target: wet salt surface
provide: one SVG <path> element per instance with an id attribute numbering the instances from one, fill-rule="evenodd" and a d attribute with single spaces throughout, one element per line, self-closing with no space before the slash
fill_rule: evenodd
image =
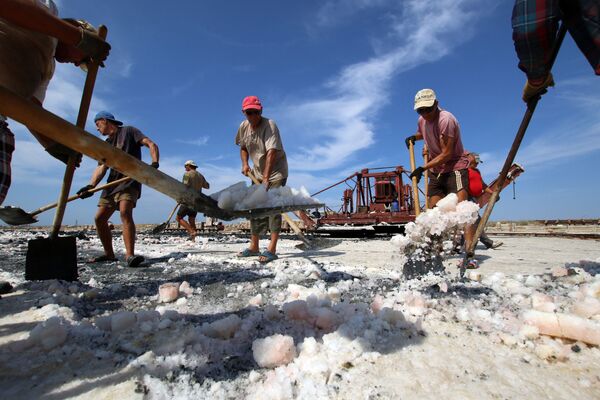
<path id="1" fill-rule="evenodd" d="M 299 189 L 292 188 L 288 186 L 271 188 L 267 192 L 263 185 L 249 185 L 245 182 L 239 182 L 216 193 L 210 195 L 213 199 L 217 200 L 219 208 L 229 210 L 244 210 L 298 205 L 319 204 L 319 200 L 311 198 L 307 190 L 303 186 Z"/>
<path id="2" fill-rule="evenodd" d="M 203 237 L 195 243 L 185 242 L 185 235 L 138 236 L 137 252 L 149 259 L 148 269 L 127 269 L 118 264 L 80 264 L 80 282 L 24 282 L 22 276 L 27 240 L 35 236 L 26 232 L 2 231 L 0 235 L 0 277 L 12 281 L 17 290 L 0 298 L 0 380 L 5 398 L 65 398 L 83 396 L 126 398 L 413 398 L 596 398 L 600 390 L 600 350 L 579 340 L 554 339 L 540 334 L 541 328 L 523 323 L 528 312 L 575 315 L 595 327 L 600 323 L 596 305 L 600 295 L 600 247 L 597 241 L 539 238 L 503 238 L 505 245 L 497 250 L 478 250 L 481 266 L 481 282 L 454 282 L 456 258 L 444 262 L 450 275 L 402 281 L 398 250 L 386 240 L 316 239 L 317 250 L 301 251 L 295 247 L 300 241 L 282 239 L 279 248 L 280 259 L 264 267 L 254 259 L 237 259 L 234 253 L 246 247 L 246 239 L 234 237 Z M 88 233 L 89 240 L 77 240 L 80 261 L 101 253 L 98 237 Z M 176 288 L 177 299 L 158 296 L 161 285 Z M 115 248 L 122 249 L 121 239 L 115 241 Z"/>

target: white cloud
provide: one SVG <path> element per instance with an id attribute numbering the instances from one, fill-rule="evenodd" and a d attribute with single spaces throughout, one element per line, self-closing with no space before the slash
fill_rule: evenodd
<path id="1" fill-rule="evenodd" d="M 202 136 L 198 138 L 193 140 L 176 139 L 176 142 L 187 144 L 188 144 L 201 147 L 207 144 L 209 139 L 209 136 Z"/>
<path id="2" fill-rule="evenodd" d="M 424 2 L 420 0 L 411 0 L 403 3 L 402 15 L 391 19 L 394 23 L 390 28 L 396 45 L 394 49 L 365 61 L 348 66 L 325 84 L 326 95 L 321 98 L 315 98 L 299 103 L 287 104 L 286 109 L 279 114 L 286 116 L 288 131 L 311 132 L 318 145 L 301 149 L 300 153 L 291 154 L 289 158 L 292 169 L 317 171 L 337 167 L 351 158 L 354 153 L 368 147 L 374 143 L 374 120 L 379 110 L 387 103 L 389 95 L 389 83 L 392 78 L 419 65 L 435 61 L 443 57 L 472 36 L 474 24 L 479 16 L 490 11 L 490 6 L 497 0 L 442 0 L 435 2 Z M 358 1 L 352 2 L 353 10 L 380 4 L 379 1 Z M 324 9 L 340 6 L 341 2 L 330 2 Z"/>

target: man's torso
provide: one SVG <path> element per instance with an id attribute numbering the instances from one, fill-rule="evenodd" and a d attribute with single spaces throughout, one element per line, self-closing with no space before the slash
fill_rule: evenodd
<path id="1" fill-rule="evenodd" d="M 106 142 L 134 157 L 141 161 L 141 149 L 142 145 L 139 143 L 146 137 L 141 131 L 134 127 L 130 126 L 120 126 L 114 136 L 107 138 Z M 141 196 L 141 183 L 132 180 L 118 185 L 116 187 L 107 189 L 103 191 L 101 197 L 105 197 L 111 195 L 131 186 L 138 188 Z M 125 175 L 111 168 L 107 183 L 123 178 Z"/>
<path id="2" fill-rule="evenodd" d="M 468 160 L 464 154 L 464 150 L 461 138 L 460 130 L 457 119 L 450 113 L 444 110 L 440 110 L 437 118 L 431 122 L 426 121 L 423 117 L 419 117 L 418 124 L 418 131 L 422 134 L 428 149 L 430 160 L 436 157 L 442 153 L 441 138 L 442 135 L 455 138 L 455 142 L 453 147 L 451 159 L 446 163 L 436 167 L 432 168 L 432 172 L 437 173 L 443 173 L 467 168 L 468 164 Z"/>
<path id="3" fill-rule="evenodd" d="M 202 174 L 195 170 L 190 170 L 192 171 L 187 171 L 184 175 L 183 179 L 183 183 L 187 186 L 191 188 L 196 191 L 201 192 L 203 187 L 205 186 L 206 180 Z"/>
<path id="4" fill-rule="evenodd" d="M 268 119 L 263 117 L 258 127 L 254 130 L 248 121 L 243 121 L 238 130 L 235 141 L 237 145 L 246 148 L 253 163 L 253 169 L 258 179 L 262 179 L 262 173 L 266 165 L 266 154 L 269 149 L 274 149 L 278 150 L 272 168 L 269 181 L 281 180 L 287 178 L 288 174 L 288 168 L 287 159 L 278 129 L 274 121 Z"/>

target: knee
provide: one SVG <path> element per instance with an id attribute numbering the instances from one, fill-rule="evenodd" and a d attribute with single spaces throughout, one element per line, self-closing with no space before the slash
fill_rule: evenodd
<path id="1" fill-rule="evenodd" d="M 120 211 L 120 217 L 122 222 L 125 223 L 131 223 L 133 222 L 133 218 L 132 211 L 130 210 L 124 210 Z"/>

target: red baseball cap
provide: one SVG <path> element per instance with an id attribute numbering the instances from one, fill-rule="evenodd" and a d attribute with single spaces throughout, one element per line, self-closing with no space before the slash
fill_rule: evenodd
<path id="1" fill-rule="evenodd" d="M 242 111 L 244 111 L 248 109 L 253 109 L 262 110 L 262 105 L 258 97 L 256 96 L 248 96 L 244 98 L 242 105 Z"/>

